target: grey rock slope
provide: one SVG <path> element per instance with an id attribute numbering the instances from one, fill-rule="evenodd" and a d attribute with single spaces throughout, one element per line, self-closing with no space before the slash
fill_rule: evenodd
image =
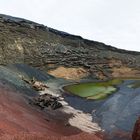
<path id="1" fill-rule="evenodd" d="M 100 118 L 99 121 L 104 129 L 108 130 L 109 132 L 119 129 L 126 131 L 132 131 L 135 123 L 140 114 L 140 107 L 139 109 L 140 103 L 140 96 L 139 91 L 140 93 L 140 88 L 130 88 L 127 86 L 135 81 L 131 80 L 126 80 L 124 83 L 119 86 L 119 91 L 112 96 L 103 103 L 101 107 L 97 110 L 96 114 L 97 116 L 97 121 L 99 117 Z"/>
<path id="2" fill-rule="evenodd" d="M 30 66 L 23 64 L 9 64 L 11 65 L 4 66 L 0 66 L 0 83 L 4 83 L 2 84 L 10 86 L 16 90 L 20 91 L 24 93 L 26 94 L 24 95 L 29 95 L 34 96 L 38 94 L 37 91 L 33 90 L 33 88 L 31 88 L 31 86 L 24 81 L 23 82 L 22 77 L 26 78 L 26 79 L 30 80 L 34 77 L 37 81 L 38 80 L 42 82 L 45 82 L 51 79 L 53 79 L 55 78 L 51 76 Z"/>

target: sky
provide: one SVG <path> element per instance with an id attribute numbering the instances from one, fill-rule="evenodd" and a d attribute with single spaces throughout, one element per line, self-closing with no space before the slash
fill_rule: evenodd
<path id="1" fill-rule="evenodd" d="M 79 35 L 87 39 L 102 42 L 109 45 L 115 46 L 115 47 L 129 50 L 140 51 L 140 0 L 0 0 L 0 13 L 18 17 L 20 17 L 34 21 L 59 30 L 67 32 L 72 34 Z"/>

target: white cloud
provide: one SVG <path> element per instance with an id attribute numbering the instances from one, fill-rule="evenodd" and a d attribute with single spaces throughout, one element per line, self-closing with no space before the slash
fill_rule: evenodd
<path id="1" fill-rule="evenodd" d="M 139 48 L 140 40 L 139 38 L 140 34 L 140 8 L 139 10 L 140 1 L 138 0 L 80 0 L 26 0 L 22 1 L 16 0 L 0 0 L 0 13 L 7 14 L 14 16 L 22 17 L 31 20 L 44 24 L 51 27 L 71 33 L 75 34 L 80 35 L 86 38 L 102 42 L 121 48 L 140 51 L 140 46 Z"/>

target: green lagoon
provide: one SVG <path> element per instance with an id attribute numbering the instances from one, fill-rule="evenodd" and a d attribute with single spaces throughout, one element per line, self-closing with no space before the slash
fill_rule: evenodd
<path id="1" fill-rule="evenodd" d="M 114 79 L 112 80 L 111 80 L 103 82 L 99 82 L 87 83 L 83 83 L 71 85 L 65 86 L 64 89 L 65 90 L 70 93 L 77 96 L 88 99 L 97 100 L 105 99 L 105 98 L 114 93 L 117 91 L 117 87 L 115 87 L 123 82 L 123 80 L 118 79 Z"/>

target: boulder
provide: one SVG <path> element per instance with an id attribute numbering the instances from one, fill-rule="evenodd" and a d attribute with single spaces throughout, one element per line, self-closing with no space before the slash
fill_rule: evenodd
<path id="1" fill-rule="evenodd" d="M 36 97 L 35 96 L 31 102 L 33 104 L 38 106 L 42 109 L 47 108 L 52 108 L 50 109 L 55 110 L 62 107 L 62 105 L 59 101 L 59 97 L 55 97 L 51 95 L 46 93 L 47 94 L 40 95 Z"/>

